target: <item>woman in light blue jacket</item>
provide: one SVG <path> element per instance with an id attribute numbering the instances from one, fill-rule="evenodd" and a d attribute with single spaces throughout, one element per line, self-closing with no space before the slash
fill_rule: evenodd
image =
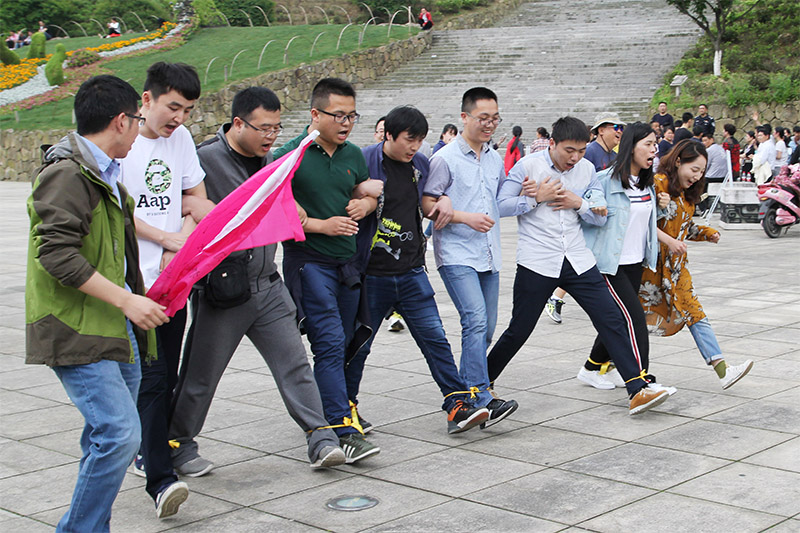
<path id="1" fill-rule="evenodd" d="M 584 225 L 583 231 L 587 246 L 594 252 L 598 268 L 605 278 L 609 291 L 623 312 L 631 339 L 634 353 L 639 360 L 643 372 L 647 372 L 649 361 L 649 346 L 647 322 L 638 295 L 643 266 L 655 270 L 659 249 L 656 226 L 658 203 L 654 190 L 652 166 L 657 150 L 656 134 L 649 125 L 638 122 L 626 126 L 620 142 L 618 155 L 612 167 L 597 175 L 604 189 L 608 212 L 605 226 Z M 621 376 L 609 363 L 611 357 L 598 336 L 595 341 L 590 356 L 576 378 L 598 389 L 611 389 L 625 386 Z M 650 387 L 662 388 L 673 394 L 675 389 L 662 387 L 655 383 L 655 378 L 648 374 L 646 379 L 651 382 Z M 658 200 L 665 206 L 669 197 Z"/>

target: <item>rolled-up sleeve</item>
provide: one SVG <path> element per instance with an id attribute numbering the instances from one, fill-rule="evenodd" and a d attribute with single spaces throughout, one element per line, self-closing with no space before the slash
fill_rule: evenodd
<path id="1" fill-rule="evenodd" d="M 449 167 L 444 159 L 440 157 L 433 157 L 430 161 L 430 171 L 423 191 L 423 195 L 438 198 L 446 193 L 452 183 L 452 178 Z"/>

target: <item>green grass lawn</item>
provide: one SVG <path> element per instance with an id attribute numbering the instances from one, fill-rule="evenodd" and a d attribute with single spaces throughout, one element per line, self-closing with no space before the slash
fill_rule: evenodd
<path id="1" fill-rule="evenodd" d="M 267 72 L 318 61 L 358 50 L 358 39 L 362 26 L 351 26 L 344 31 L 339 51 L 336 47 L 342 25 L 314 25 L 308 26 L 242 27 L 208 28 L 197 30 L 186 44 L 176 49 L 106 62 L 103 66 L 132 84 L 138 91 L 143 87 L 147 67 L 156 61 L 185 62 L 197 68 L 205 94 L 217 91 L 225 85 L 225 72 L 227 68 L 229 82 L 253 77 Z M 20 123 L 15 122 L 14 115 L 0 114 L 0 129 L 51 129 L 72 127 L 71 121 L 72 97 L 57 102 L 39 106 L 33 109 L 20 111 Z M 370 25 L 364 35 L 361 50 L 389 43 L 388 27 Z M 417 27 L 393 26 L 391 40 L 404 39 L 419 32 Z M 261 69 L 258 69 L 259 56 L 266 43 L 274 39 L 262 57 Z M 289 40 L 299 35 L 289 46 L 286 65 L 284 63 L 284 50 Z M 231 62 L 240 50 L 246 50 L 237 57 L 231 77 Z M 314 49 L 313 56 L 309 57 L 312 43 L 322 31 Z M 206 82 L 206 69 L 210 61 L 216 57 L 209 69 Z"/>
<path id="2" fill-rule="evenodd" d="M 124 36 L 106 39 L 96 36 L 83 37 L 76 37 L 53 39 L 46 42 L 46 53 L 53 53 L 57 44 L 63 44 L 67 51 L 75 50 L 88 47 L 94 47 L 109 43 L 136 38 L 152 32 L 139 32 L 122 35 Z M 20 58 L 26 58 L 30 47 L 26 46 L 15 51 Z M 86 31 L 89 32 L 89 27 Z"/>

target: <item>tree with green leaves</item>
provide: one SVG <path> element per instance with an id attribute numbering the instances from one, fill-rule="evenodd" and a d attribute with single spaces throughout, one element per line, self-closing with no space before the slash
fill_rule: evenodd
<path id="1" fill-rule="evenodd" d="M 762 0 L 665 0 L 671 5 L 687 16 L 704 31 L 713 44 L 714 50 L 713 72 L 715 76 L 721 76 L 722 50 L 723 38 L 727 27 L 748 14 Z"/>

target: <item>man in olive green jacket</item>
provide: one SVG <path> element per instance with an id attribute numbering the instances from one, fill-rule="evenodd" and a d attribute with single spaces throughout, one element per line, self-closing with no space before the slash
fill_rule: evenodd
<path id="1" fill-rule="evenodd" d="M 96 76 L 83 84 L 74 98 L 77 130 L 46 151 L 43 165 L 37 173 L 27 207 L 31 222 L 26 287 L 26 363 L 52 366 L 70 398 L 85 418 L 79 473 L 70 508 L 58 524 L 57 531 L 108 531 L 112 505 L 128 467 L 138 450 L 141 430 L 136 405 L 140 375 L 139 356 L 152 357 L 157 351 L 152 328 L 167 321 L 164 308 L 143 295 L 144 287 L 138 264 L 138 251 L 133 222 L 133 202 L 117 181 L 119 166 L 115 159 L 126 155 L 136 137 L 142 118 L 137 116 L 139 94 L 127 83 L 113 76 Z"/>

